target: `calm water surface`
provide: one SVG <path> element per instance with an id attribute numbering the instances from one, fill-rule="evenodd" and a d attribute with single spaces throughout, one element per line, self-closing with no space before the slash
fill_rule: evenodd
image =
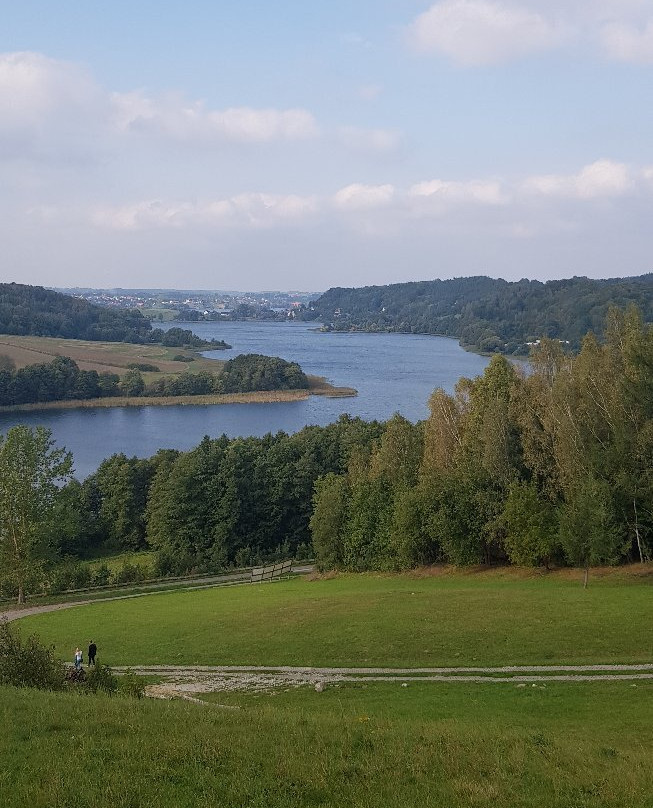
<path id="1" fill-rule="evenodd" d="M 451 392 L 459 376 L 476 376 L 483 372 L 488 359 L 463 351 L 454 340 L 423 335 L 340 333 L 319 333 L 313 324 L 297 323 L 218 322 L 192 324 L 197 335 L 225 340 L 234 347 L 227 351 L 207 352 L 208 357 L 227 359 L 242 353 L 258 353 L 277 356 L 299 363 L 305 372 L 325 377 L 336 386 L 354 387 L 360 394 L 354 398 L 331 399 L 314 395 L 304 401 L 264 404 L 153 406 L 122 408 L 60 410 L 0 415 L 0 432 L 18 423 L 48 426 L 57 442 L 73 452 L 77 477 L 81 479 L 94 471 L 103 459 L 117 452 L 144 457 L 152 456 L 159 448 L 189 449 L 198 444 L 204 435 L 257 436 L 281 430 L 292 433 L 307 425 L 326 425 L 345 412 L 367 419 L 387 419 L 397 411 L 414 422 L 428 415 L 427 400 L 437 386 Z"/>

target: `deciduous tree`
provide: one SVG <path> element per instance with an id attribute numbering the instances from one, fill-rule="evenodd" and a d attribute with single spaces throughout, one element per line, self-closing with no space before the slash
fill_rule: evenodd
<path id="1" fill-rule="evenodd" d="M 37 578 L 47 558 L 48 550 L 43 528 L 51 512 L 60 485 L 72 475 L 72 454 L 61 448 L 54 448 L 50 430 L 40 427 L 33 429 L 20 425 L 12 428 L 5 436 L 0 436 L 0 545 L 1 575 L 14 587 L 20 604 L 24 602 L 26 586 Z"/>

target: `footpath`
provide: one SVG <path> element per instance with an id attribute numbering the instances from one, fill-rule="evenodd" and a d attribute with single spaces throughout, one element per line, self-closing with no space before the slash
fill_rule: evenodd
<path id="1" fill-rule="evenodd" d="M 544 687 L 550 682 L 630 681 L 635 683 L 639 680 L 653 680 L 653 664 L 563 665 L 480 667 L 394 668 L 366 668 L 271 666 L 169 666 L 163 665 L 120 667 L 112 668 L 117 674 L 130 670 L 136 674 L 160 679 L 161 683 L 149 687 L 149 695 L 185 696 L 194 693 L 221 692 L 240 690 L 266 691 L 275 689 L 313 685 L 319 690 L 326 686 L 342 683 L 395 682 L 402 686 L 423 682 L 512 683 L 519 687 Z"/>
<path id="2" fill-rule="evenodd" d="M 228 586 L 251 584 L 251 571 L 246 572 L 228 573 L 217 575 L 201 577 L 170 583 L 165 581 L 154 583 L 144 582 L 134 587 L 139 591 L 123 594 L 99 596 L 91 598 L 48 604 L 21 607 L 0 611 L 0 620 L 12 621 L 28 616 L 103 602 L 129 599 L 179 591 L 187 591 Z M 293 567 L 293 575 L 302 575 L 312 573 L 315 569 L 313 564 L 304 565 Z M 266 585 L 272 582 L 264 581 Z"/>

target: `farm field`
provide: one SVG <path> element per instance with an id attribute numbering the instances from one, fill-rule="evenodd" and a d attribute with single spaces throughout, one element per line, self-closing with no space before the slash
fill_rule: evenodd
<path id="1" fill-rule="evenodd" d="M 67 660 L 76 644 L 93 635 L 101 648 L 102 662 L 112 665 L 265 665 L 418 667 L 423 666 L 646 663 L 653 661 L 653 630 L 651 626 L 652 565 L 591 575 L 588 590 L 583 590 L 578 571 L 545 575 L 509 570 L 482 572 L 443 572 L 437 575 L 393 574 L 341 575 L 331 579 L 309 580 L 302 578 L 273 584 L 162 593 L 133 600 L 99 602 L 86 606 L 23 618 L 20 627 L 55 645 L 57 653 Z"/>
<path id="2" fill-rule="evenodd" d="M 170 375 L 188 371 L 210 370 L 214 371 L 222 366 L 223 362 L 216 360 L 205 359 L 192 350 L 153 344 L 143 345 L 126 343 L 102 342 L 45 337 L 0 335 L 0 353 L 7 355 L 14 361 L 16 368 L 20 368 L 37 363 L 46 363 L 58 356 L 66 356 L 72 358 L 82 370 L 92 370 L 122 374 L 127 370 L 130 363 L 153 364 L 160 368 L 161 373 L 145 373 L 143 377 L 150 381 L 161 375 Z M 178 355 L 191 356 L 194 361 L 184 362 L 172 359 Z"/>
<path id="3" fill-rule="evenodd" d="M 247 806 L 251 808 L 301 808 L 308 806 L 367 808 L 464 808 L 491 804 L 499 808 L 647 808 L 653 792 L 652 732 L 653 684 L 574 683 L 522 689 L 509 685 L 380 684 L 370 687 L 352 685 L 330 688 L 319 694 L 309 688 L 262 694 L 219 694 L 218 701 L 240 709 L 184 703 L 0 689 L 0 719 L 5 730 L 0 737 L 2 808 L 54 808 L 75 804 L 88 808 L 140 806 Z"/>

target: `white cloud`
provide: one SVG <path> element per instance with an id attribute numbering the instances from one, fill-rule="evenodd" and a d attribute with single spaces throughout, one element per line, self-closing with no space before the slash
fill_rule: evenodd
<path id="1" fill-rule="evenodd" d="M 624 164 L 602 159 L 584 167 L 579 173 L 571 175 L 556 175 L 552 174 L 529 177 L 523 182 L 524 191 L 545 196 L 572 197 L 589 200 L 594 198 L 620 196 L 624 194 L 632 188 L 634 180 L 630 168 Z"/>
<path id="2" fill-rule="evenodd" d="M 336 208 L 343 210 L 369 210 L 388 206 L 392 202 L 395 192 L 392 184 L 377 185 L 373 186 L 354 183 L 340 189 L 333 195 L 333 202 Z"/>
<path id="3" fill-rule="evenodd" d="M 630 62 L 649 64 L 653 63 L 653 17 L 643 25 L 639 26 L 625 22 L 614 22 L 605 24 L 599 32 L 599 39 L 610 57 L 616 60 Z"/>
<path id="4" fill-rule="evenodd" d="M 98 227 L 112 230 L 125 231 L 190 228 L 200 226 L 207 227 L 245 227 L 264 228 L 296 222 L 315 213 L 316 203 L 314 197 L 302 197 L 294 195 L 278 195 L 259 193 L 246 193 L 223 199 L 198 203 L 166 203 L 160 200 L 145 201 L 119 206 L 97 207 L 90 215 L 91 222 Z"/>
<path id="5" fill-rule="evenodd" d="M 319 217 L 322 222 L 336 211 L 339 216 L 359 224 L 362 214 L 369 232 L 378 233 L 391 224 L 394 229 L 409 220 L 437 220 L 446 217 L 478 226 L 484 216 L 505 233 L 522 238 L 538 230 L 541 223 L 514 221 L 527 209 L 536 210 L 558 230 L 576 226 L 567 217 L 569 209 L 561 215 L 558 200 L 574 200 L 579 217 L 596 202 L 653 191 L 653 167 L 634 168 L 611 160 L 599 160 L 584 167 L 575 174 L 534 175 L 513 181 L 494 178 L 459 181 L 438 179 L 426 180 L 405 188 L 399 188 L 391 184 L 371 185 L 352 183 L 327 196 L 250 192 L 202 202 L 168 202 L 149 200 L 122 205 L 96 207 L 90 215 L 92 223 L 101 228 L 126 231 L 204 227 L 219 227 L 259 229 L 302 225 Z M 54 211 L 48 208 L 47 222 L 56 223 Z M 379 228 L 374 228 L 374 217 L 378 217 Z M 66 220 L 70 220 L 70 213 L 61 213 Z M 530 203 L 540 199 L 537 209 Z"/>
<path id="6" fill-rule="evenodd" d="M 84 160 L 88 153 L 99 148 L 106 121 L 106 110 L 100 90 L 88 75 L 79 66 L 47 58 L 41 54 L 30 52 L 0 53 L 0 159 L 25 158 L 42 160 L 56 158 Z"/>
<path id="7" fill-rule="evenodd" d="M 418 50 L 440 52 L 462 66 L 477 66 L 500 63 L 558 47 L 564 41 L 566 34 L 564 27 L 558 22 L 547 18 L 542 14 L 519 5 L 510 5 L 490 0 L 442 0 L 417 17 L 409 29 L 410 39 Z"/>
<path id="8" fill-rule="evenodd" d="M 292 140 L 308 138 L 318 134 L 318 126 L 312 114 L 302 109 L 256 109 L 248 107 L 234 107 L 223 110 L 207 110 L 201 101 L 189 102 L 178 96 L 170 95 L 156 99 L 148 97 L 143 92 L 132 92 L 124 94 L 114 93 L 111 98 L 117 125 L 121 131 L 164 135 L 176 140 L 187 141 L 198 141 L 227 140 L 241 142 L 261 142 L 275 140 Z"/>
<path id="9" fill-rule="evenodd" d="M 510 277 L 584 274 L 609 276 L 646 272 L 651 240 L 646 227 L 653 198 L 653 167 L 625 164 L 605 159 L 580 167 L 577 172 L 516 177 L 431 178 L 409 185 L 353 183 L 319 195 L 259 192 L 207 195 L 198 200 L 175 193 L 132 197 L 128 203 L 97 202 L 97 190 L 84 199 L 59 197 L 22 204 L 5 200 L 0 219 L 4 253 L 23 262 L 28 249 L 34 264 L 75 273 L 77 284 L 100 282 L 100 272 L 120 272 L 114 282 L 123 285 L 156 285 L 163 267 L 167 267 L 171 284 L 179 283 L 179 268 L 183 266 L 185 282 L 201 286 L 214 274 L 217 261 L 234 278 L 261 278 L 262 267 L 276 266 L 278 272 L 306 278 L 306 266 L 335 282 L 328 267 L 344 267 L 338 283 L 387 282 L 400 278 L 433 277 L 439 267 L 456 274 L 487 273 Z M 88 268 L 90 256 L 97 275 Z M 374 276 L 363 268 L 374 265 Z M 44 282 L 43 277 L 32 277 L 31 282 Z"/>
<path id="10" fill-rule="evenodd" d="M 422 198 L 437 203 L 442 207 L 448 206 L 452 203 L 456 204 L 470 202 L 487 205 L 499 205 L 507 203 L 507 195 L 500 182 L 495 180 L 476 180 L 463 182 L 457 181 L 448 181 L 437 179 L 414 184 L 408 191 L 408 195 L 416 199 Z"/>
<path id="11" fill-rule="evenodd" d="M 645 64 L 653 63 L 653 11 L 650 0 L 573 0 L 503 0 L 440 0 L 415 19 L 408 27 L 409 41 L 416 50 L 442 54 L 461 66 L 473 67 L 508 62 L 528 56 L 547 52 L 568 45 L 575 47 L 584 44 L 613 60 Z"/>
<path id="12" fill-rule="evenodd" d="M 130 138 L 166 140 L 194 145 L 233 142 L 252 144 L 275 141 L 292 142 L 319 136 L 319 128 L 313 115 L 307 110 L 296 108 L 286 109 L 239 107 L 209 109 L 200 101 L 188 101 L 174 93 L 153 98 L 141 91 L 125 93 L 109 93 L 101 87 L 78 65 L 55 60 L 38 53 L 22 52 L 0 54 L 0 159 L 23 158 L 66 162 L 72 159 L 78 160 L 112 151 L 117 154 L 125 148 Z"/>
<path id="13" fill-rule="evenodd" d="M 41 54 L 30 52 L 0 53 L 0 124 L 1 128 L 39 126 L 51 116 L 64 110 L 68 113 L 74 110 L 86 108 L 97 100 L 97 89 L 93 82 L 78 66 L 48 58 Z"/>

